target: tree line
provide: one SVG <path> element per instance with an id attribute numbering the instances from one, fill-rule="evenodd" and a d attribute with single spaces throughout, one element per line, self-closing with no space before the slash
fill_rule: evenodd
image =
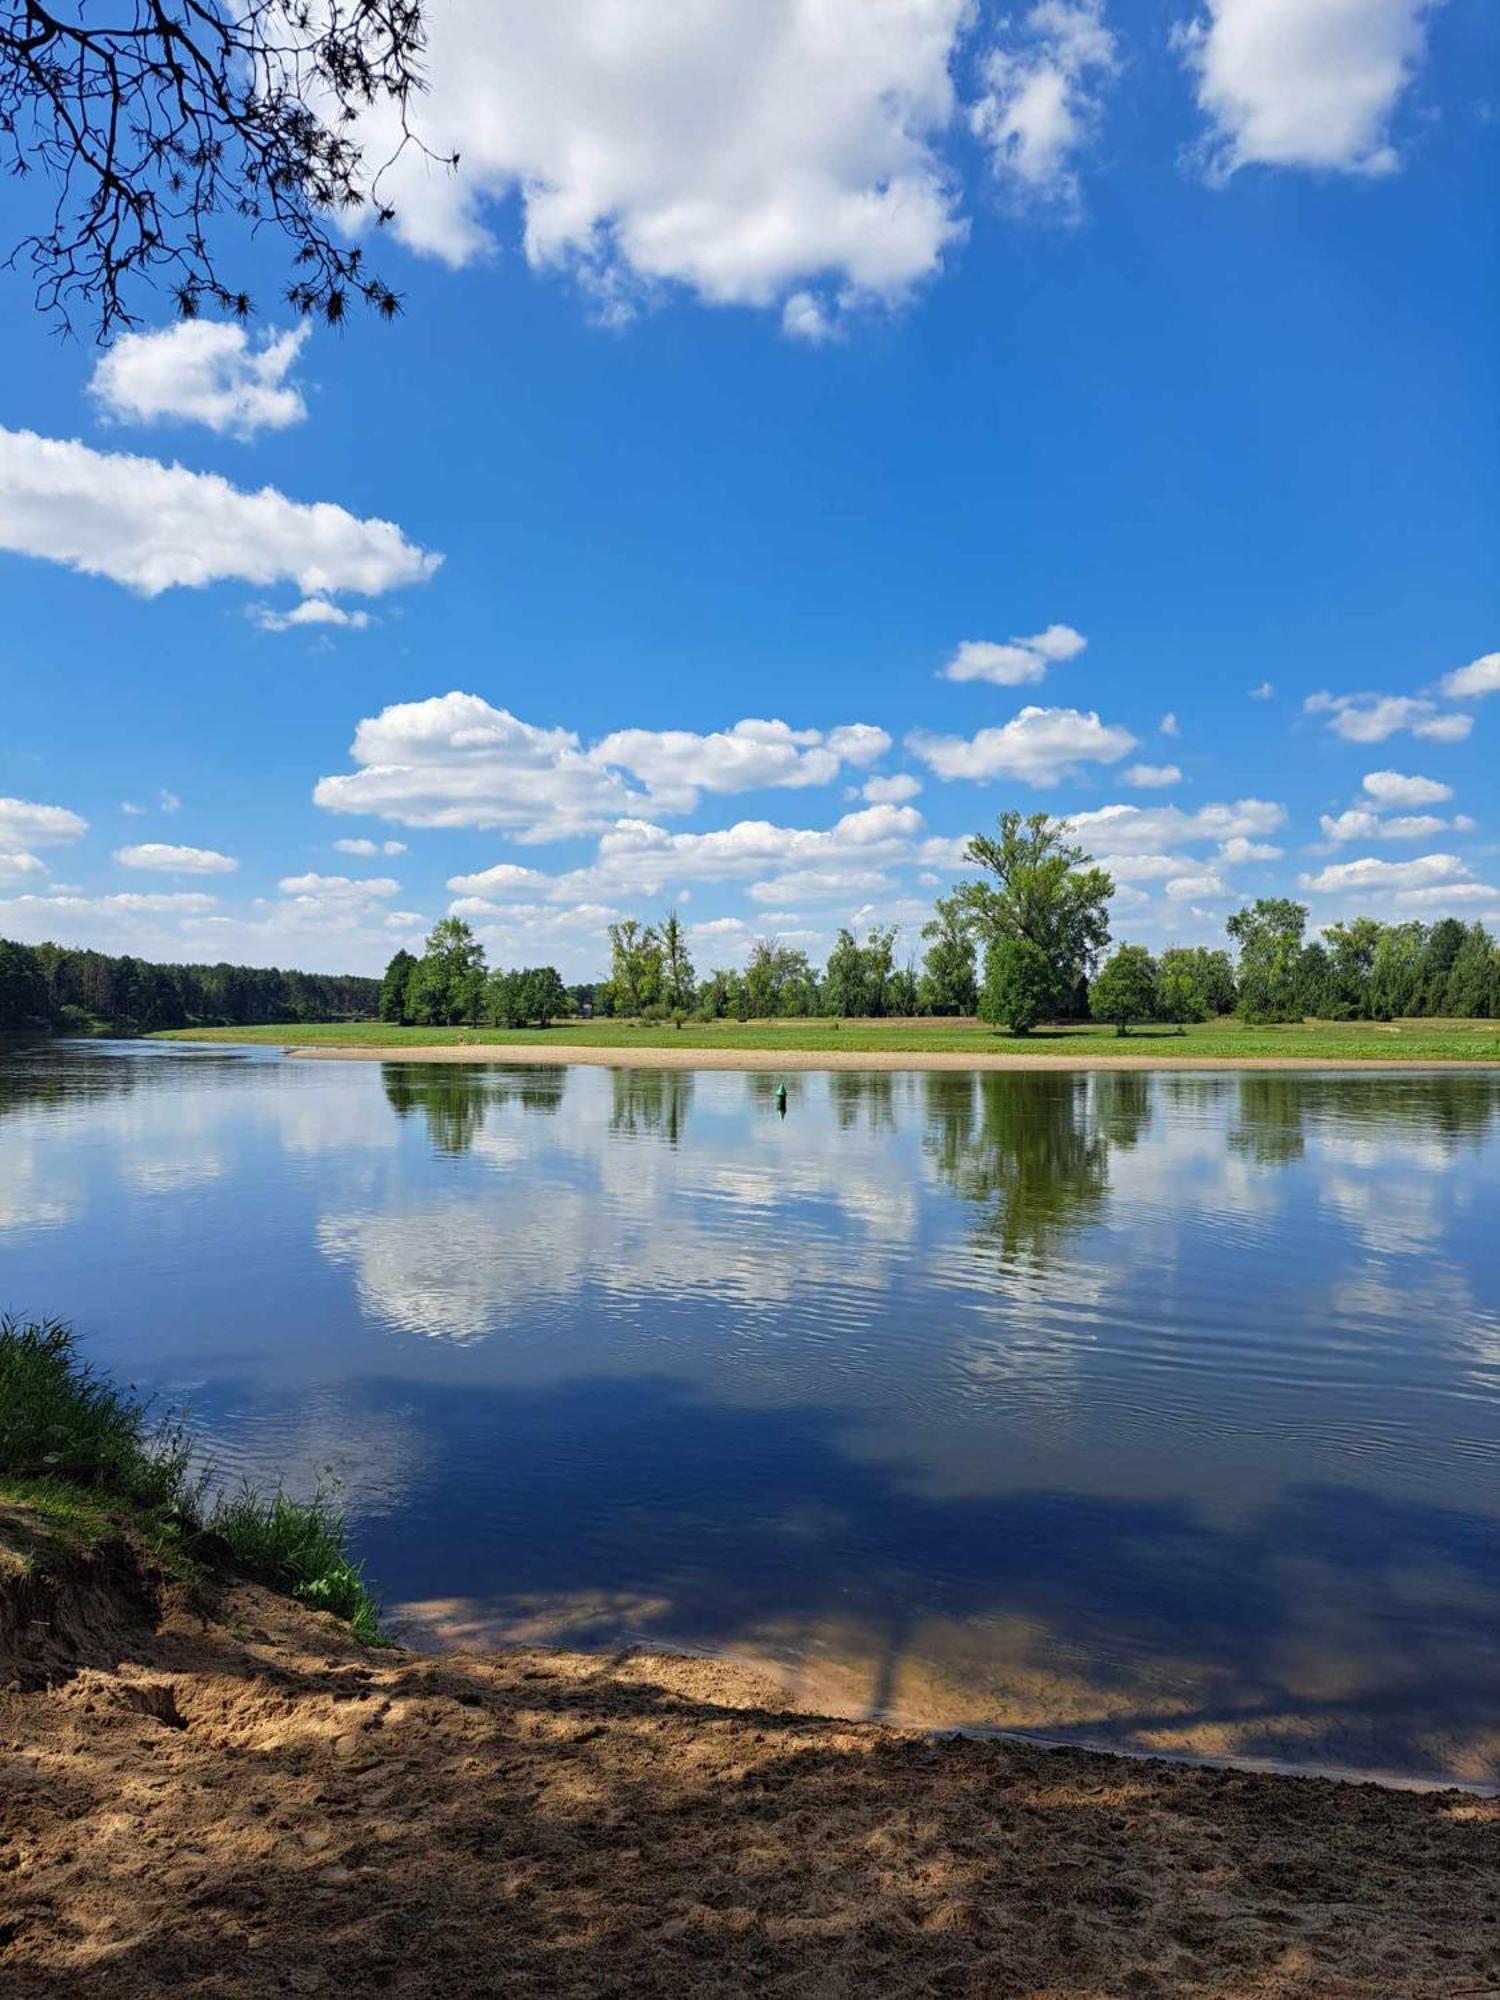
<path id="1" fill-rule="evenodd" d="M 233 965 L 155 963 L 137 957 L 66 948 L 50 943 L 28 945 L 0 939 L 0 1029 L 50 1029 L 71 1034 L 137 1035 L 168 1028 L 338 1021 L 370 1018 L 376 1011 L 379 986 L 374 978 Z"/>

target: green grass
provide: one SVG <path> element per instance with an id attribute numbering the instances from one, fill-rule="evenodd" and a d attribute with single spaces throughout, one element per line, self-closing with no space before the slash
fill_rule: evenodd
<path id="1" fill-rule="evenodd" d="M 1306 1023 L 1253 1027 L 1232 1019 L 1191 1026 L 1180 1036 L 1171 1026 L 1153 1024 L 1134 1029 L 1122 1040 L 1111 1027 L 1086 1024 L 1044 1028 L 1020 1038 L 971 1021 L 800 1019 L 743 1022 L 687 1022 L 681 1027 L 610 1020 L 565 1022 L 547 1030 L 406 1028 L 380 1023 L 298 1025 L 169 1031 L 162 1039 L 273 1045 L 376 1048 L 398 1056 L 404 1049 L 468 1043 L 490 1047 L 584 1047 L 603 1050 L 682 1049 L 816 1053 L 969 1054 L 976 1057 L 1037 1054 L 1070 1055 L 1082 1060 L 1122 1055 L 1209 1058 L 1231 1063 L 1255 1057 L 1326 1064 L 1378 1059 L 1418 1062 L 1448 1060 L 1500 1061 L 1500 1022 L 1435 1019 L 1386 1023 Z"/>
<path id="2" fill-rule="evenodd" d="M 188 1579 L 202 1575 L 194 1550 L 203 1535 L 216 1536 L 245 1575 L 349 1621 L 356 1636 L 368 1643 L 380 1642 L 376 1601 L 348 1552 L 346 1515 L 321 1488 L 305 1501 L 247 1488 L 204 1507 L 205 1478 L 194 1473 L 195 1451 L 185 1426 L 170 1414 L 154 1419 L 149 1405 L 107 1381 L 80 1357 L 71 1328 L 57 1321 L 25 1322 L 0 1318 L 0 1498 L 23 1506 L 40 1522 L 48 1546 L 83 1550 L 120 1531 L 122 1517 L 171 1572 Z"/>

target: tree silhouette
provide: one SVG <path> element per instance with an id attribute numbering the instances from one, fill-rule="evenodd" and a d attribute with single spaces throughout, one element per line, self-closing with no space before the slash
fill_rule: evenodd
<path id="1" fill-rule="evenodd" d="M 334 237 L 334 220 L 367 205 L 382 223 L 393 214 L 378 192 L 385 157 L 371 168 L 358 127 L 362 115 L 378 111 L 396 134 L 390 157 L 411 143 L 408 109 L 421 84 L 424 15 L 420 0 L 0 0 L 0 167 L 51 183 L 53 210 L 12 252 L 36 273 L 38 307 L 71 329 L 74 312 L 86 314 L 101 340 L 136 321 L 130 302 L 137 280 L 165 283 L 187 317 L 207 302 L 241 317 L 253 310 L 250 295 L 222 267 L 221 229 L 236 224 L 242 239 L 270 230 L 285 239 L 292 266 L 285 297 L 294 308 L 338 323 L 358 299 L 388 318 L 400 308 L 395 291 L 367 268 L 363 250 Z"/>

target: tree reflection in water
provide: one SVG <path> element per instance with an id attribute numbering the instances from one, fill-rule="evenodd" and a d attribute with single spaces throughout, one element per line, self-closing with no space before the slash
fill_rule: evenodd
<path id="1" fill-rule="evenodd" d="M 682 1140 L 694 1095 L 695 1073 L 686 1070 L 620 1068 L 610 1071 L 612 1093 L 611 1132 L 629 1137 L 651 1136 L 663 1138 L 673 1148 Z"/>
<path id="2" fill-rule="evenodd" d="M 440 1152 L 458 1156 L 470 1151 L 491 1111 L 515 1103 L 526 1113 L 555 1114 L 561 1104 L 569 1070 L 563 1065 L 541 1065 L 500 1070 L 455 1064 L 389 1064 L 382 1064 L 382 1081 L 387 1102 L 403 1121 L 419 1108 L 424 1113 L 432 1145 Z"/>

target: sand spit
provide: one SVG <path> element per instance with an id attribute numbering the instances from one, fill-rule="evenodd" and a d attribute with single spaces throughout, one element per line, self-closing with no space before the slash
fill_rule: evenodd
<path id="1" fill-rule="evenodd" d="M 441 1044 L 399 1047 L 286 1045 L 283 1053 L 300 1059 L 424 1063 L 469 1063 L 596 1066 L 631 1068 L 796 1072 L 821 1071 L 1215 1071 L 1268 1070 L 1333 1073 L 1342 1071 L 1415 1074 L 1431 1070 L 1500 1071 L 1500 1063 L 1484 1059 L 1393 1060 L 1260 1057 L 1207 1057 L 1123 1054 L 1027 1054 L 954 1051 L 806 1051 L 765 1049 L 608 1047 L 570 1044 Z"/>

